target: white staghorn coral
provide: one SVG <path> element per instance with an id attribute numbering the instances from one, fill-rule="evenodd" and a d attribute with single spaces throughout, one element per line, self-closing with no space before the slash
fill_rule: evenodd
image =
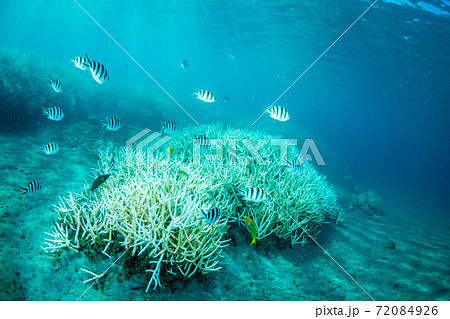
<path id="1" fill-rule="evenodd" d="M 144 256 L 151 263 L 157 263 L 151 281 L 159 284 L 159 272 L 162 262 L 169 273 L 189 277 L 198 272 L 205 274 L 219 269 L 217 257 L 221 250 L 226 245 L 221 228 L 227 220 L 206 227 L 198 218 L 200 209 L 203 205 L 199 195 L 195 191 L 195 180 L 191 179 L 182 184 L 175 173 L 177 167 L 172 163 L 164 161 L 162 157 L 148 158 L 142 153 L 130 153 L 120 151 L 116 160 L 120 165 L 112 180 L 96 190 L 96 194 L 76 194 L 64 199 L 56 209 L 59 213 L 59 219 L 51 236 L 46 242 L 46 251 L 53 252 L 65 247 L 77 250 L 90 249 L 107 253 L 120 249 L 120 245 L 130 251 L 132 255 Z"/>
<path id="2" fill-rule="evenodd" d="M 229 220 L 245 226 L 244 215 L 249 216 L 256 224 L 258 241 L 272 234 L 280 238 L 289 238 L 292 244 L 305 243 L 308 233 L 314 235 L 317 227 L 326 220 L 339 219 L 340 211 L 336 203 L 336 196 L 323 177 L 319 175 L 310 163 L 304 162 L 300 173 L 292 173 L 280 167 L 280 148 L 271 144 L 272 137 L 260 132 L 254 133 L 228 128 L 224 130 L 219 124 L 185 129 L 174 134 L 168 145 L 177 152 L 168 158 L 163 152 L 152 154 L 132 152 L 122 149 L 113 154 L 110 149 L 100 150 L 100 161 L 96 176 L 103 174 L 111 158 L 115 157 L 116 169 L 113 175 L 91 195 L 84 191 L 79 194 L 71 194 L 56 207 L 59 217 L 52 233 L 46 243 L 45 251 L 52 252 L 67 248 L 78 251 L 93 250 L 108 256 L 112 253 L 126 250 L 132 256 L 143 259 L 151 268 L 147 270 L 151 275 L 147 288 L 161 286 L 160 275 L 164 273 L 188 278 L 197 273 L 206 274 L 220 269 L 218 256 L 228 241 L 224 238 Z M 240 188 L 261 187 L 267 195 L 267 200 L 259 203 L 243 203 L 233 194 L 233 185 Z M 208 209 L 212 207 L 219 207 L 223 218 L 210 225 L 199 219 L 201 209 Z M 194 135 L 205 135 L 216 145 L 206 152 L 195 150 L 192 143 Z M 289 159 L 298 155 L 295 150 L 288 150 Z M 215 151 L 219 156 L 211 158 Z"/>
<path id="3" fill-rule="evenodd" d="M 192 148 L 189 143 L 194 135 L 205 134 L 211 139 L 216 139 L 216 152 L 219 158 L 214 160 L 208 160 L 208 154 L 204 154 L 196 166 L 196 174 L 213 182 L 210 191 L 216 195 L 214 199 L 217 206 L 227 208 L 229 221 L 236 221 L 245 226 L 244 213 L 252 218 L 257 227 L 257 239 L 259 240 L 273 234 L 281 238 L 291 238 L 292 244 L 304 243 L 307 237 L 306 232 L 312 234 L 319 225 L 327 220 L 340 220 L 341 211 L 337 204 L 337 198 L 333 190 L 327 183 L 324 176 L 320 175 L 308 161 L 303 163 L 301 172 L 293 173 L 280 167 L 281 157 L 281 150 L 277 139 L 262 132 L 250 132 L 229 128 L 224 131 L 220 125 L 207 125 L 183 130 L 183 134 L 175 135 L 171 142 L 171 147 L 179 151 L 189 159 L 192 158 Z M 245 211 L 238 214 L 236 208 L 242 204 L 233 195 L 232 186 L 237 186 L 241 188 L 252 187 L 261 187 L 269 197 L 266 201 L 259 203 L 245 203 Z M 298 157 L 298 152 L 294 149 L 288 149 L 286 156 L 290 158 Z M 258 157 L 252 151 L 252 146 L 256 146 L 253 150 L 258 152 Z M 208 153 L 214 154 L 214 150 Z"/>

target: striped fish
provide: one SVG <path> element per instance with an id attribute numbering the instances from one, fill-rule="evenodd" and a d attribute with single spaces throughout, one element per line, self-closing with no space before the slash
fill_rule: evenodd
<path id="1" fill-rule="evenodd" d="M 120 120 L 116 117 L 109 117 L 111 118 L 107 118 L 105 121 L 101 121 L 103 125 L 102 124 L 102 128 L 106 126 L 106 130 L 113 131 L 117 131 L 121 126 Z"/>
<path id="2" fill-rule="evenodd" d="M 114 157 L 113 156 L 108 165 L 108 173 L 112 175 L 113 175 L 116 170 L 115 161 Z"/>
<path id="3" fill-rule="evenodd" d="M 212 92 L 205 90 L 195 91 L 197 90 L 193 89 L 195 93 L 194 93 L 197 97 L 199 99 L 205 102 L 210 103 L 215 102 L 215 98 Z"/>
<path id="4" fill-rule="evenodd" d="M 86 55 L 86 60 L 85 65 L 88 66 L 95 81 L 101 84 L 105 83 L 105 82 L 109 81 L 109 77 L 106 68 L 100 63 L 94 60 L 90 60 L 87 54 Z"/>
<path id="5" fill-rule="evenodd" d="M 171 134 L 175 133 L 177 129 L 177 127 L 174 121 L 173 121 L 170 120 L 163 123 L 161 131 L 162 133 Z"/>
<path id="6" fill-rule="evenodd" d="M 267 198 L 263 190 L 257 187 L 249 188 L 245 190 L 245 191 L 235 187 L 233 187 L 234 192 L 236 196 L 240 197 L 243 200 L 251 202 L 261 202 L 266 200 Z"/>
<path id="7" fill-rule="evenodd" d="M 202 209 L 202 212 L 203 216 L 199 218 L 202 219 L 204 219 L 207 224 L 212 224 L 219 220 L 221 216 L 220 209 L 216 207 L 215 207 L 207 211 L 206 211 Z"/>
<path id="8" fill-rule="evenodd" d="M 200 150 L 207 150 L 211 147 L 209 139 L 204 135 L 201 135 L 197 137 L 198 136 L 194 135 L 194 139 L 193 143 L 195 147 L 200 148 Z"/>
<path id="9" fill-rule="evenodd" d="M 53 79 L 50 75 L 50 81 L 52 88 L 56 91 L 54 92 L 61 93 L 62 89 L 62 84 L 60 80 L 56 79 Z"/>
<path id="10" fill-rule="evenodd" d="M 43 108 L 43 115 L 47 115 L 47 118 L 51 120 L 58 121 L 60 121 L 63 117 L 64 119 L 64 114 L 61 108 L 57 107 L 52 107 L 54 108 Z"/>
<path id="11" fill-rule="evenodd" d="M 270 114 L 270 117 L 279 121 L 286 121 L 290 119 L 290 117 L 287 111 L 287 110 L 280 106 L 274 106 L 272 107 L 264 107 L 266 108 L 266 112 Z"/>
<path id="12" fill-rule="evenodd" d="M 82 70 L 87 70 L 88 68 L 87 62 L 85 58 L 83 57 L 78 57 L 74 58 L 69 55 L 69 57 L 74 64 L 74 66 Z"/>
<path id="13" fill-rule="evenodd" d="M 24 189 L 24 187 L 20 187 L 24 192 L 23 191 L 22 195 L 26 194 L 29 196 L 31 196 L 35 194 L 41 187 L 39 183 L 35 180 L 34 180 L 28 184 Z"/>
<path id="14" fill-rule="evenodd" d="M 44 146 L 41 150 L 45 155 L 52 155 L 58 152 L 59 148 L 57 144 L 58 143 L 52 142 Z"/>
<path id="15" fill-rule="evenodd" d="M 281 166 L 288 169 L 290 171 L 294 173 L 296 172 L 300 172 L 302 170 L 303 166 L 303 162 L 301 162 L 296 158 L 294 158 L 290 160 L 286 159 L 284 159 L 282 164 Z"/>

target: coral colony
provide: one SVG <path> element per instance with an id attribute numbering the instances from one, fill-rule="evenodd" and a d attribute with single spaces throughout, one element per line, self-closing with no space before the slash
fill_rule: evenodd
<path id="1" fill-rule="evenodd" d="M 228 244 L 227 227 L 242 227 L 245 231 L 249 218 L 254 223 L 253 234 L 257 243 L 269 236 L 275 236 L 295 244 L 305 243 L 309 234 L 314 237 L 318 232 L 317 228 L 326 221 L 339 221 L 341 211 L 337 204 L 337 198 L 333 190 L 309 162 L 304 162 L 301 172 L 293 172 L 280 166 L 280 149 L 266 142 L 258 151 L 265 163 L 259 163 L 251 157 L 251 151 L 241 141 L 245 140 L 255 145 L 262 140 L 269 140 L 273 137 L 261 132 L 250 132 L 213 125 L 177 130 L 162 152 L 151 154 L 123 149 L 113 152 L 109 149 L 99 150 L 100 166 L 95 172 L 95 176 L 103 175 L 111 159 L 115 157 L 115 173 L 92 193 L 88 192 L 89 184 L 80 193 L 67 195 L 55 209 L 58 214 L 58 219 L 43 248 L 50 254 L 65 249 L 81 252 L 110 255 L 126 252 L 126 256 L 140 259 L 146 265 L 149 278 L 147 289 L 161 286 L 161 280 L 166 276 L 179 276 L 187 278 L 196 274 L 203 275 L 220 270 L 219 261 L 221 252 Z M 234 145 L 233 155 L 210 161 L 204 153 L 200 159 L 195 159 L 195 149 L 192 142 L 194 137 L 202 134 L 219 141 L 226 145 Z M 233 192 L 234 187 L 241 189 L 257 187 L 263 190 L 267 197 L 264 201 L 256 202 L 244 201 Z M 220 218 L 210 223 L 205 222 L 202 212 L 216 208 L 220 209 Z M 177 151 L 168 159 L 163 152 L 167 146 Z M 288 149 L 289 159 L 298 155 L 295 150 Z M 95 276 L 86 282 L 101 276 L 85 271 Z M 214 153 L 212 148 L 206 152 Z"/>

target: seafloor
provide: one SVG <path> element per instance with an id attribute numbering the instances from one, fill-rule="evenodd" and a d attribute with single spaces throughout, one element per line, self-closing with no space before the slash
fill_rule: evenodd
<path id="1" fill-rule="evenodd" d="M 100 130 L 98 122 L 67 124 L 63 121 L 57 123 L 42 119 L 42 128 L 33 135 L 21 136 L 9 134 L 0 136 L 1 199 L 0 212 L 0 300 L 77 300 L 89 286 L 82 282 L 90 277 L 80 268 L 101 273 L 110 266 L 111 260 L 101 254 L 93 260 L 82 254 L 68 251 L 56 256 L 48 256 L 41 247 L 56 218 L 52 206 L 58 204 L 58 197 L 79 191 L 91 177 L 90 170 L 97 166 L 97 148 L 111 144 L 124 147 L 126 139 L 141 130 L 126 126 L 115 132 Z M 110 269 L 106 278 L 85 293 L 80 300 L 370 300 L 369 296 L 359 287 L 317 246 L 310 242 L 292 247 L 288 245 L 268 248 L 250 245 L 250 236 L 245 228 L 235 227 L 229 235 L 232 242 L 223 250 L 220 271 L 204 277 L 197 277 L 181 282 L 161 279 L 165 288 L 145 293 L 148 278 L 141 274 L 125 273 L 120 261 Z M 368 214 L 355 206 L 344 206 L 345 221 L 337 225 L 325 224 L 317 239 L 321 246 L 376 300 L 450 300 L 450 249 L 448 245 L 448 222 L 427 217 L 405 218 L 409 213 L 403 205 L 386 202 L 382 215 Z M 19 187 L 34 179 L 41 183 L 43 189 L 33 197 L 21 196 Z M 46 156 L 39 152 L 39 147 L 55 139 L 60 146 L 60 152 L 51 156 Z"/>

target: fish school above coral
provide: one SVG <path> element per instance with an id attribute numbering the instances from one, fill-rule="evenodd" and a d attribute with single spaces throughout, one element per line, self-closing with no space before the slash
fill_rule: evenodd
<path id="1" fill-rule="evenodd" d="M 69 248 L 78 252 L 94 252 L 108 255 L 126 253 L 130 256 L 139 258 L 148 265 L 149 281 L 147 288 L 161 286 L 161 278 L 167 275 L 189 277 L 195 274 L 206 274 L 220 270 L 219 261 L 220 253 L 228 244 L 227 233 L 228 227 L 249 227 L 253 245 L 269 236 L 287 238 L 292 244 L 305 243 L 308 237 L 315 235 L 320 224 L 331 220 L 340 221 L 340 211 L 334 191 L 309 162 L 303 162 L 300 169 L 294 171 L 286 169 L 280 156 L 280 147 L 269 143 L 273 137 L 261 132 L 249 132 L 230 128 L 224 129 L 219 125 L 209 125 L 175 131 L 170 141 L 154 154 L 120 149 L 114 152 L 108 149 L 99 151 L 100 165 L 95 176 L 101 176 L 108 169 L 111 158 L 115 158 L 114 173 L 92 193 L 88 192 L 89 186 L 79 193 L 64 198 L 56 209 L 59 217 L 43 248 L 50 253 Z M 194 136 L 206 135 L 212 147 L 206 149 L 194 146 Z M 288 159 L 299 156 L 295 150 L 287 150 Z M 177 152 L 164 153 L 167 146 Z M 255 144 L 259 154 L 255 155 Z"/>

